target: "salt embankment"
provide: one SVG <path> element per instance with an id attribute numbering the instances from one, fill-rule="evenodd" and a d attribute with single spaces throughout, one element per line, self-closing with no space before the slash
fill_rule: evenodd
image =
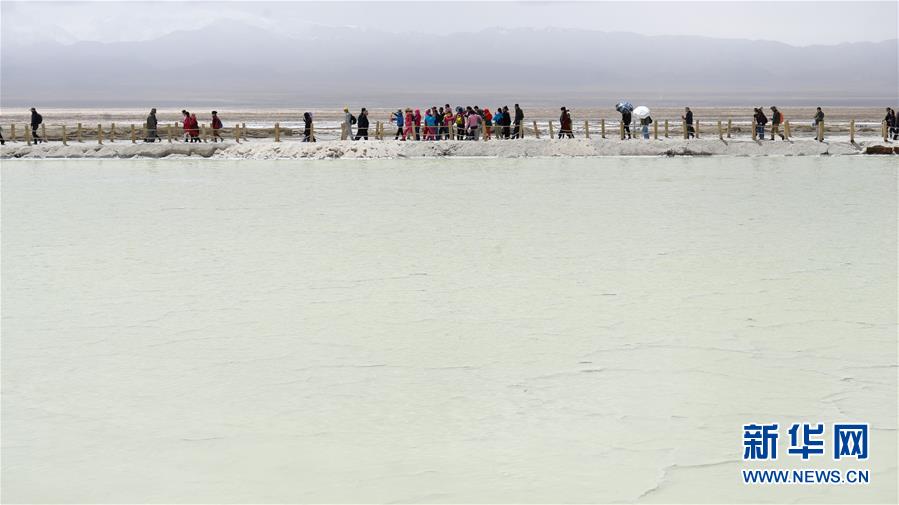
<path id="1" fill-rule="evenodd" d="M 262 141 L 188 144 L 182 143 L 131 144 L 126 142 L 99 144 L 86 143 L 23 145 L 7 145 L 0 149 L 0 158 L 154 158 L 207 157 L 238 159 L 311 159 L 420 158 L 453 156 L 464 157 L 590 157 L 613 156 L 701 156 L 710 155 L 749 156 L 785 156 L 852 155 L 879 150 L 878 154 L 897 150 L 880 139 L 869 139 L 853 143 L 839 138 L 821 143 L 813 140 L 773 141 L 758 141 L 714 138 L 686 140 L 678 139 L 653 140 L 583 139 L 539 139 L 476 141 L 403 142 L 390 140 L 380 141 L 330 141 L 314 143 Z"/>

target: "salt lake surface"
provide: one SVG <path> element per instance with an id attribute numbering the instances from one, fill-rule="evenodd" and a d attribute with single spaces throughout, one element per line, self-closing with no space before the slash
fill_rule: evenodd
<path id="1" fill-rule="evenodd" d="M 2 489 L 5 502 L 782 502 L 897 502 L 897 170 L 894 160 L 856 157 L 717 158 L 483 159 L 283 161 L 211 160 L 3 161 L 2 174 Z M 786 457 L 788 423 L 870 422 L 870 458 L 865 463 Z M 869 485 L 746 486 L 740 481 L 740 468 L 869 468 Z M 781 459 L 768 465 L 742 461 L 742 424 L 779 421 Z"/>

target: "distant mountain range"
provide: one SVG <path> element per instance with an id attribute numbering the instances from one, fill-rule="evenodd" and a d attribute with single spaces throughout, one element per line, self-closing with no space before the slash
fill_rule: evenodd
<path id="1" fill-rule="evenodd" d="M 776 42 L 682 36 L 660 36 L 558 29 L 494 29 L 471 33 L 398 35 L 379 31 L 320 27 L 285 36 L 233 21 L 192 31 L 175 32 L 150 41 L 110 43 L 80 42 L 68 45 L 50 42 L 23 47 L 3 41 L 0 56 L 0 106 L 132 106 L 194 104 L 285 106 L 343 104 L 381 106 L 416 103 L 520 101 L 524 103 L 581 105 L 624 98 L 672 106 L 687 100 L 696 105 L 743 105 L 774 101 L 787 105 L 821 104 L 871 106 L 898 102 L 899 41 L 798 47 Z"/>

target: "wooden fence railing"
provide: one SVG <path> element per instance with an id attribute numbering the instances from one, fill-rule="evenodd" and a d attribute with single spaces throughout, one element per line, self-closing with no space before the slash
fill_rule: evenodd
<path id="1" fill-rule="evenodd" d="M 115 123 L 90 125 L 42 124 L 35 130 L 28 125 L 11 124 L 4 132 L 4 140 L 8 142 L 24 142 L 29 145 L 49 141 L 62 143 L 94 141 L 99 144 L 120 142 L 137 143 L 160 142 L 224 142 L 227 138 L 238 143 L 254 139 L 280 142 L 284 139 L 309 141 L 326 140 L 346 140 L 350 138 L 350 129 L 343 123 L 337 127 L 313 128 L 307 133 L 303 127 L 284 128 L 278 121 L 270 127 L 247 128 L 246 123 L 235 124 L 217 129 L 203 123 L 192 132 L 185 131 L 180 123 L 159 124 L 155 130 L 138 124 L 119 125 Z M 786 121 L 774 130 L 769 122 L 762 131 L 754 121 L 737 123 L 730 119 L 696 120 L 690 126 L 680 119 L 673 122 L 683 140 L 704 138 L 708 125 L 713 125 L 711 131 L 722 141 L 745 135 L 756 141 L 765 140 L 758 135 L 763 132 L 766 137 L 782 135 L 785 140 L 802 139 L 824 141 L 828 136 L 847 135 L 850 142 L 855 142 L 857 134 L 875 135 L 888 143 L 894 134 L 886 123 L 851 121 L 838 124 L 821 122 L 816 125 L 805 123 L 798 127 Z M 413 129 L 412 140 L 460 140 L 467 139 L 488 140 L 526 138 L 569 138 L 568 132 L 562 132 L 557 121 L 532 121 L 520 125 L 479 127 L 476 132 L 455 125 L 432 127 L 420 126 Z M 672 121 L 667 119 L 655 120 L 646 126 L 646 132 L 640 124 L 600 119 L 595 121 L 585 120 L 572 123 L 571 135 L 589 139 L 663 138 L 668 140 L 672 134 Z M 353 137 L 379 141 L 403 136 L 393 124 L 374 120 L 367 130 L 360 131 L 354 124 L 352 128 Z M 609 136 L 610 129 L 616 133 Z"/>

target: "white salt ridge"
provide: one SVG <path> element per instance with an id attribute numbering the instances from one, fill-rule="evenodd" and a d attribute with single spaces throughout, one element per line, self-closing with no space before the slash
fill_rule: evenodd
<path id="1" fill-rule="evenodd" d="M 331 159 L 449 157 L 497 157 L 510 158 L 527 157 L 661 156 L 672 155 L 791 156 L 829 155 L 851 155 L 863 153 L 867 146 L 885 145 L 882 139 L 868 138 L 853 144 L 846 138 L 838 138 L 822 143 L 811 140 L 782 141 L 720 140 L 716 138 L 687 140 L 680 139 L 652 140 L 583 139 L 533 139 L 479 142 L 468 141 L 408 142 L 390 140 L 380 141 L 332 141 L 307 143 L 291 140 L 282 142 L 262 141 L 190 144 L 165 142 L 155 144 L 120 142 L 101 145 L 93 143 L 71 143 L 67 146 L 57 143 L 29 146 L 21 144 L 5 146 L 0 152 L 1 158 L 154 158 L 194 156 L 234 159 Z"/>

